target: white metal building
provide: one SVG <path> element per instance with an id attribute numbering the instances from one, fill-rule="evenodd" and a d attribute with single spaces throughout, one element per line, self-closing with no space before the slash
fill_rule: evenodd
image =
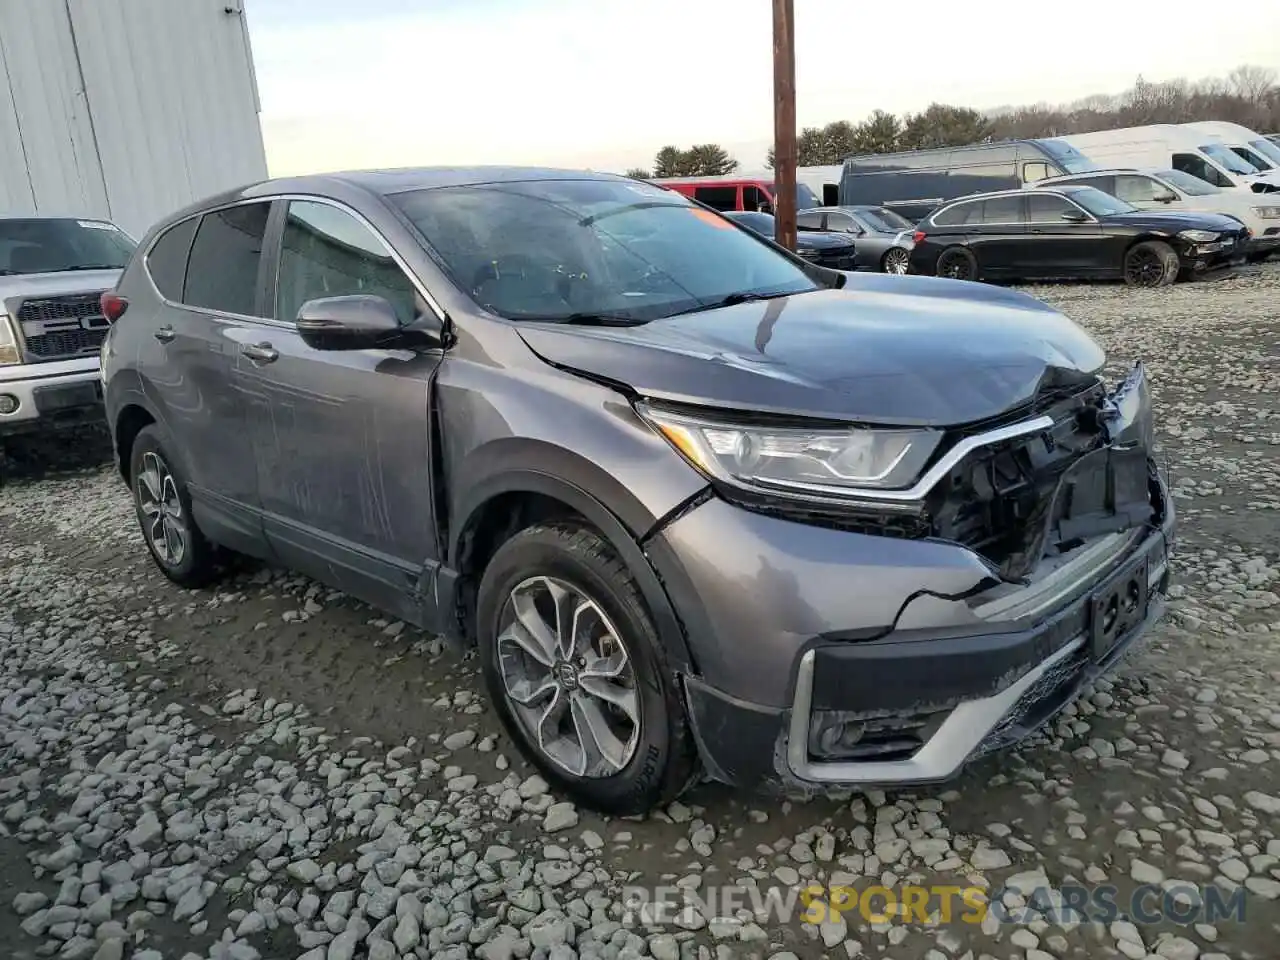
<path id="1" fill-rule="evenodd" d="M 0 214 L 43 214 L 109 218 L 138 238 L 156 219 L 199 198 L 267 177 L 256 82 L 242 0 L 0 0 Z"/>

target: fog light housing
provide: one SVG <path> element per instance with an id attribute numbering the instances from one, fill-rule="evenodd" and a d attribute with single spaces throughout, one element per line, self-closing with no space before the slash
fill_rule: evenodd
<path id="1" fill-rule="evenodd" d="M 17 412 L 21 404 L 18 398 L 14 395 L 5 393 L 7 394 L 0 394 L 0 415 L 9 415 Z"/>
<path id="2" fill-rule="evenodd" d="M 887 761 L 908 759 L 932 738 L 951 711 L 950 707 L 934 711 L 878 716 L 871 716 L 840 711 L 814 711 L 810 728 L 809 753 L 817 761 Z"/>

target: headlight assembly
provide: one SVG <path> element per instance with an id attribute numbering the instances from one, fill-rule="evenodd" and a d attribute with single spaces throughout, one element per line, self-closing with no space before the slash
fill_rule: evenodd
<path id="1" fill-rule="evenodd" d="M 1253 208 L 1255 214 L 1261 219 L 1280 219 L 1280 206 L 1260 206 Z"/>
<path id="2" fill-rule="evenodd" d="M 1217 240 L 1220 235 L 1216 232 L 1196 229 L 1182 230 L 1178 235 L 1182 239 L 1195 243 L 1207 243 Z"/>
<path id="3" fill-rule="evenodd" d="M 6 314 L 0 312 L 0 366 L 20 363 L 20 358 L 14 329 L 12 323 Z"/>
<path id="4" fill-rule="evenodd" d="M 680 414 L 639 404 L 638 410 L 690 463 L 713 480 L 757 491 L 806 496 L 857 498 L 858 492 L 908 488 L 916 481 L 941 439 L 941 431 L 918 429 L 889 429 L 778 427 Z"/>

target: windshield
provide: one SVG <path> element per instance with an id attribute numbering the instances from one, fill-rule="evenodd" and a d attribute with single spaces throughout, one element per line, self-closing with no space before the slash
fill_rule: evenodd
<path id="1" fill-rule="evenodd" d="M 822 206 L 816 195 L 806 184 L 798 182 L 796 186 L 796 198 L 797 210 L 813 209 Z"/>
<path id="2" fill-rule="evenodd" d="M 1199 178 L 1178 170 L 1162 170 L 1157 172 L 1158 176 L 1187 195 L 1196 196 L 1206 196 L 1221 193 L 1221 189 Z"/>
<path id="3" fill-rule="evenodd" d="M 1248 163 L 1223 144 L 1211 143 L 1198 147 L 1200 151 L 1227 170 L 1240 174 L 1258 174 L 1258 169 Z"/>
<path id="4" fill-rule="evenodd" d="M 455 283 L 485 309 L 509 319 L 565 320 L 600 316 L 643 321 L 713 305 L 731 295 L 791 294 L 817 289 L 817 285 L 785 255 L 675 193 L 641 182 L 585 179 L 524 181 L 417 190 L 389 197 L 417 227 Z"/>
<path id="5" fill-rule="evenodd" d="M 910 221 L 893 211 L 885 208 L 861 208 L 856 211 L 856 216 L 872 229 L 884 232 L 898 232 L 904 230 L 913 230 L 914 226 Z"/>
<path id="6" fill-rule="evenodd" d="M 1055 139 L 1041 139 L 1034 142 L 1053 158 L 1056 163 L 1067 173 L 1072 174 L 1084 173 L 1098 169 L 1097 165 L 1077 149 L 1064 141 Z"/>
<path id="7" fill-rule="evenodd" d="M 1271 170 L 1273 166 L 1269 159 L 1261 156 L 1250 147 L 1242 146 L 1232 146 L 1231 149 L 1246 162 L 1252 165 L 1259 171 Z"/>
<path id="8" fill-rule="evenodd" d="M 1126 202 L 1097 189 L 1092 187 L 1081 187 L 1070 192 L 1069 196 L 1074 201 L 1096 216 L 1105 216 L 1133 212 L 1137 209 Z"/>
<path id="9" fill-rule="evenodd" d="M 1280 167 L 1280 146 L 1267 139 L 1257 139 L 1249 142 L 1249 146 L 1258 153 L 1268 159 L 1275 167 Z"/>
<path id="10" fill-rule="evenodd" d="M 134 241 L 112 224 L 103 221 L 48 218 L 0 218 L 0 275 L 11 275 L 95 269 L 120 269 L 125 266 L 136 245 Z"/>

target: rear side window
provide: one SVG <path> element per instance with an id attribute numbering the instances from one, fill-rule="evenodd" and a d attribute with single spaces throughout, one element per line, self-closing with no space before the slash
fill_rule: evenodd
<path id="1" fill-rule="evenodd" d="M 1070 183 L 1074 185 L 1079 185 L 1092 187 L 1100 191 L 1108 194 L 1115 195 L 1116 185 L 1116 178 L 1113 176 L 1098 176 L 1096 177 L 1083 177 L 1071 179 Z"/>
<path id="2" fill-rule="evenodd" d="M 694 192 L 694 198 L 698 201 L 720 211 L 731 211 L 737 209 L 738 190 L 737 186 L 727 186 L 711 187 L 697 187 Z"/>
<path id="3" fill-rule="evenodd" d="M 802 212 L 797 214 L 797 227 L 814 230 L 819 230 L 823 229 L 823 214 L 816 212 Z M 833 223 L 833 229 L 837 227 Z"/>
<path id="4" fill-rule="evenodd" d="M 294 321 L 301 306 L 311 299 L 361 294 L 381 296 L 392 304 L 401 323 L 409 323 L 415 317 L 415 290 L 383 241 L 366 226 L 346 211 L 327 204 L 310 201 L 290 201 L 284 230 L 277 284 L 276 318 L 283 321 Z"/>
<path id="5" fill-rule="evenodd" d="M 1191 153 L 1173 153 L 1172 162 L 1173 168 L 1219 187 L 1229 187 L 1234 184 L 1220 171 L 1199 155 Z"/>
<path id="6" fill-rule="evenodd" d="M 981 202 L 970 202 L 955 205 L 943 211 L 932 219 L 933 224 L 940 226 L 960 225 L 981 222 L 981 216 L 982 206 Z"/>
<path id="7" fill-rule="evenodd" d="M 1005 196 L 987 199 L 983 204 L 982 224 L 1015 224 L 1025 222 L 1023 196 Z"/>
<path id="8" fill-rule="evenodd" d="M 180 302 L 183 297 L 183 287 L 188 263 L 188 259 L 199 218 L 190 218 L 170 227 L 156 240 L 146 258 L 146 266 L 154 284 L 164 298 L 171 301 Z"/>
<path id="9" fill-rule="evenodd" d="M 236 206 L 205 214 L 196 232 L 189 260 L 183 302 L 192 306 L 245 316 L 255 316 L 259 269 L 270 204 L 263 202 Z"/>

